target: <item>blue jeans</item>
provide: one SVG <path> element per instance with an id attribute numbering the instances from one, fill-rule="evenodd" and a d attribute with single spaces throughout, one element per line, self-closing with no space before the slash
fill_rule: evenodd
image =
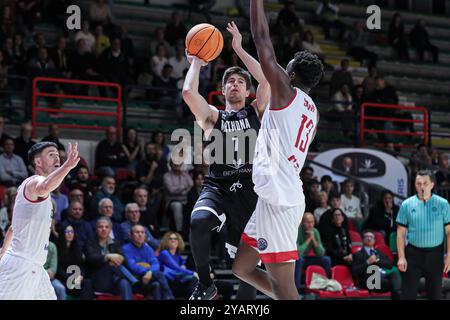
<path id="1" fill-rule="evenodd" d="M 163 273 L 164 272 L 156 271 L 158 272 L 153 272 L 152 276 L 152 280 L 158 283 L 159 283 L 159 294 L 158 294 L 161 298 L 159 299 L 166 300 L 170 300 L 174 299 L 174 296 L 170 287 L 167 279 Z"/>
<path id="2" fill-rule="evenodd" d="M 57 300 L 65 300 L 66 298 L 66 291 L 65 287 L 59 280 L 55 278 L 56 279 L 51 280 L 51 283 L 55 291 L 56 297 L 57 295 Z"/>
<path id="3" fill-rule="evenodd" d="M 314 256 L 304 256 L 306 257 L 301 257 L 296 261 L 295 270 L 295 283 L 297 288 L 301 288 L 301 284 L 302 270 L 310 265 L 318 265 L 323 266 L 327 274 L 327 277 L 331 278 L 331 258 L 327 256 L 320 256 L 322 257 Z"/>

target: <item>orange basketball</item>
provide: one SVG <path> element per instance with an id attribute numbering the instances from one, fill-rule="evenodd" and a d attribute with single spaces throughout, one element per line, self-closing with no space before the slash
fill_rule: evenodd
<path id="1" fill-rule="evenodd" d="M 218 57 L 221 52 L 223 48 L 223 37 L 221 33 L 217 28 L 210 24 L 203 23 L 195 26 L 191 28 L 186 37 L 185 42 L 186 47 L 189 54 L 196 56 L 201 59 L 207 62 L 211 61 Z"/>

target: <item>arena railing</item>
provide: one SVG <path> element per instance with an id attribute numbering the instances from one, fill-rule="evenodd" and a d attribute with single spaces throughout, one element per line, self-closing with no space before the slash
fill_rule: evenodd
<path id="1" fill-rule="evenodd" d="M 420 137 L 425 145 L 429 145 L 429 115 L 428 111 L 425 107 L 407 106 L 387 104 L 369 103 L 363 103 L 360 107 L 360 146 L 364 146 L 366 141 L 366 133 L 380 134 L 387 136 L 399 136 Z M 393 129 L 367 128 L 366 123 L 367 120 L 382 122 L 387 123 L 419 124 L 423 125 L 422 131 L 418 132 L 413 132 L 403 131 L 393 128 Z M 414 112 L 422 113 L 422 119 L 408 119 L 404 118 L 387 116 L 367 115 L 367 109 L 371 108 L 376 108 L 384 110 L 388 109 L 393 110 L 404 110 L 408 111 L 410 116 Z M 416 148 L 416 144 L 399 144 L 394 143 L 394 146 L 398 146 L 404 148 Z M 381 127 L 383 127 L 382 123 Z"/>
<path id="2" fill-rule="evenodd" d="M 120 138 L 121 126 L 122 88 L 119 84 L 115 83 L 91 81 L 45 77 L 37 77 L 33 79 L 32 88 L 32 115 L 33 137 L 35 137 L 37 127 L 45 127 L 52 123 L 38 121 L 37 114 L 41 112 L 52 113 L 58 113 L 62 114 L 91 116 L 98 120 L 98 117 L 108 118 L 115 117 L 115 124 L 117 128 L 117 137 Z M 80 100 L 96 102 L 111 102 L 115 104 L 115 111 L 111 112 L 107 111 L 98 111 L 93 108 L 90 110 L 80 110 L 64 108 L 64 103 L 61 108 L 49 107 L 39 107 L 39 97 Z M 117 89 L 117 96 L 112 98 L 108 97 L 71 94 L 44 92 L 38 90 L 38 86 L 42 83 L 57 85 L 92 86 Z M 72 129 L 82 129 L 99 131 L 105 129 L 108 125 L 88 125 L 69 123 L 58 123 L 58 127 Z"/>

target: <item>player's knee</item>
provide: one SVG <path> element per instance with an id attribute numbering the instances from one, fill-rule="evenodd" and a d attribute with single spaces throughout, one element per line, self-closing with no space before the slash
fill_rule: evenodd
<path id="1" fill-rule="evenodd" d="M 209 233 L 210 230 L 209 227 L 211 223 L 210 220 L 210 216 L 209 212 L 197 211 L 191 215 L 190 222 L 191 235 L 193 233 L 197 234 L 202 233 Z"/>

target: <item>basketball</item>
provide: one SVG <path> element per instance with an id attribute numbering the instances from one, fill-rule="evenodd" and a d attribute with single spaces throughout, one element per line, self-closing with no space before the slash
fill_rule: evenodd
<path id="1" fill-rule="evenodd" d="M 206 23 L 202 23 L 195 26 L 191 28 L 186 37 L 185 43 L 188 53 L 197 57 L 207 62 L 211 61 L 218 57 L 221 52 L 223 48 L 223 37 L 221 33 L 215 26 Z"/>

